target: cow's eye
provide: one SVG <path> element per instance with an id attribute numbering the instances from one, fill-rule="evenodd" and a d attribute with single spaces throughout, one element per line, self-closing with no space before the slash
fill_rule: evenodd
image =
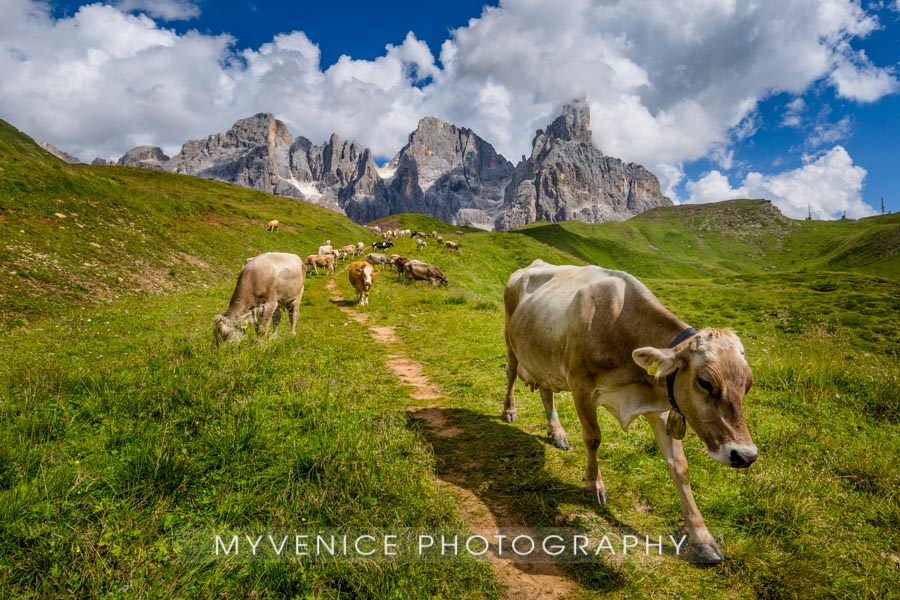
<path id="1" fill-rule="evenodd" d="M 705 391 L 710 394 L 714 394 L 714 388 L 712 382 L 706 379 L 702 378 L 698 378 L 697 381 L 698 385 Z"/>

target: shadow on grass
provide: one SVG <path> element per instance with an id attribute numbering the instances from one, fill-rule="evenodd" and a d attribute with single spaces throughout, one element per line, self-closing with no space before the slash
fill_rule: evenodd
<path id="1" fill-rule="evenodd" d="M 585 497 L 581 486 L 561 481 L 545 470 L 546 449 L 553 447 L 540 439 L 504 422 L 498 417 L 491 417 L 468 410 L 453 408 L 431 408 L 432 418 L 423 418 L 422 412 L 410 411 L 411 426 L 417 429 L 433 449 L 438 477 L 475 495 L 489 510 L 498 530 L 503 532 L 530 529 L 539 541 L 549 535 L 559 535 L 565 540 L 566 552 L 554 558 L 546 555 L 536 558 L 536 562 L 554 562 L 569 576 L 585 588 L 596 591 L 614 591 L 626 585 L 626 576 L 621 567 L 607 564 L 603 558 L 612 554 L 605 552 L 594 555 L 598 535 L 583 527 L 565 523 L 560 505 L 581 505 L 588 518 L 595 516 L 602 520 L 611 538 L 618 539 L 625 535 L 633 535 L 644 541 L 644 535 L 616 519 L 608 509 Z M 589 556 L 571 557 L 576 535 L 591 538 Z M 524 572 L 533 572 L 528 563 L 513 562 L 515 566 Z M 663 554 L 675 554 L 667 542 L 663 548 Z M 444 421 L 436 425 L 433 415 L 436 411 Z M 616 550 L 617 558 L 623 558 L 620 544 Z"/>

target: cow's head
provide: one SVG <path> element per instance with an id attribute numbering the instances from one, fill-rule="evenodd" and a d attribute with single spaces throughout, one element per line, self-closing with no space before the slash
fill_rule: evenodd
<path id="1" fill-rule="evenodd" d="M 225 312 L 215 316 L 213 332 L 215 341 L 217 345 L 223 342 L 237 342 L 242 339 L 246 326 L 246 322 L 229 312 Z"/>
<path id="2" fill-rule="evenodd" d="M 731 467 L 746 468 L 757 458 L 757 447 L 753 444 L 743 413 L 743 398 L 752 385 L 752 372 L 744 357 L 744 348 L 736 334 L 729 329 L 706 328 L 673 348 L 644 347 L 632 351 L 636 363 L 658 379 L 664 378 L 675 372 L 674 389 L 675 401 L 688 422 L 705 444 L 709 455 L 716 460 Z"/>

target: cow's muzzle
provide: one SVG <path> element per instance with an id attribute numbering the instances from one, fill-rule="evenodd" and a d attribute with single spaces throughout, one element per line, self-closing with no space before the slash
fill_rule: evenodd
<path id="1" fill-rule="evenodd" d="M 708 451 L 709 455 L 717 461 L 733 468 L 747 468 L 757 459 L 758 453 L 757 447 L 753 444 L 745 445 L 729 442 L 720 447 L 717 451 Z"/>

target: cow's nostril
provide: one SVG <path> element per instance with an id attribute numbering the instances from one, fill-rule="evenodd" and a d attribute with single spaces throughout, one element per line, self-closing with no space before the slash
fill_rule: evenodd
<path id="1" fill-rule="evenodd" d="M 736 450 L 732 449 L 729 456 L 731 465 L 734 468 L 745 468 L 750 466 L 756 459 L 756 454 L 754 453 L 748 456 L 744 456 Z"/>

